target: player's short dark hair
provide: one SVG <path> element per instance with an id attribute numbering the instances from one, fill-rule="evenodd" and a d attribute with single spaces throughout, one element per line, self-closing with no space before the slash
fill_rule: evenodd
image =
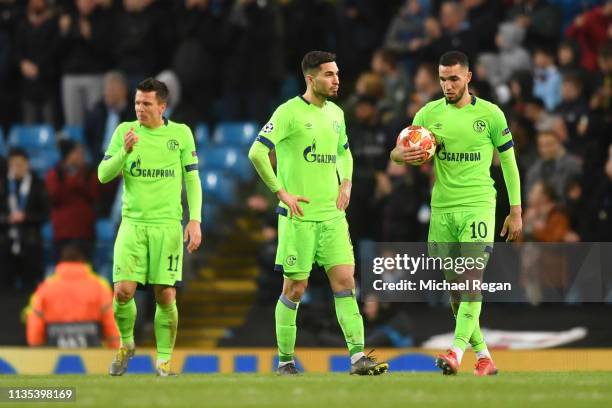
<path id="1" fill-rule="evenodd" d="M 8 155 L 8 159 L 12 158 L 13 157 L 21 157 L 28 161 L 29 157 L 29 156 L 25 149 L 18 147 L 14 147 L 9 150 Z"/>
<path id="2" fill-rule="evenodd" d="M 304 75 L 313 70 L 318 70 L 321 64 L 336 61 L 336 55 L 332 53 L 323 51 L 309 51 L 303 58 L 301 64 L 302 71 Z"/>
<path id="3" fill-rule="evenodd" d="M 469 68 L 469 60 L 466 54 L 462 52 L 458 51 L 448 51 L 441 56 L 439 61 L 439 65 L 444 66 L 450 66 L 459 65 L 463 67 Z"/>
<path id="4" fill-rule="evenodd" d="M 144 80 L 137 85 L 136 89 L 142 92 L 155 92 L 159 102 L 167 103 L 169 94 L 169 90 L 165 83 L 154 78 L 149 77 Z"/>

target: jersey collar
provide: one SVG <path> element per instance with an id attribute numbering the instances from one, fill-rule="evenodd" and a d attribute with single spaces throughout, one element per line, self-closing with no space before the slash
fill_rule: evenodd
<path id="1" fill-rule="evenodd" d="M 473 94 L 469 94 L 471 95 L 471 100 L 470 105 L 474 106 L 476 103 L 477 99 Z M 447 101 L 445 97 L 445 103 L 447 106 L 450 105 L 448 101 L 448 99 Z"/>

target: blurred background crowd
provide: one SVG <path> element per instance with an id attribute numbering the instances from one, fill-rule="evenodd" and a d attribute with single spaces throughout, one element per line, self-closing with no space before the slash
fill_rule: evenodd
<path id="1" fill-rule="evenodd" d="M 132 101 L 135 85 L 149 75 L 165 81 L 171 90 L 167 117 L 191 125 L 198 148 L 204 192 L 204 235 L 210 237 L 201 257 L 185 267 L 206 295 L 211 293 L 205 283 L 219 277 L 216 270 L 235 270 L 233 278 L 254 281 L 255 289 L 244 288 L 261 305 L 273 304 L 280 291 L 281 277 L 273 272 L 276 237 L 275 199 L 254 176 L 245 151 L 277 105 L 304 91 L 299 62 L 307 50 L 320 49 L 336 52 L 341 74 L 340 105 L 344 108 L 354 164 L 353 189 L 348 215 L 353 243 L 426 241 L 432 176 L 431 163 L 416 168 L 391 165 L 388 155 L 400 130 L 410 124 L 416 112 L 426 103 L 442 96 L 437 76 L 437 60 L 444 51 L 458 49 L 468 54 L 474 75 L 469 92 L 500 105 L 506 116 L 513 135 L 522 184 L 525 241 L 542 242 L 612 241 L 612 1 L 595 0 L 0 0 L 0 257 L 3 287 L 31 292 L 61 257 L 62 250 L 75 245 L 103 276 L 109 277 L 114 232 L 120 217 L 118 210 L 120 181 L 102 187 L 97 180 L 96 167 L 117 123 L 135 119 Z M 495 159 L 491 171 L 498 192 L 497 233 L 509 208 L 500 165 Z M 381 306 L 390 320 L 398 314 L 372 301 L 363 307 L 367 321 L 380 322 Z M 226 254 L 253 249 L 240 265 L 229 265 Z M 313 273 L 312 298 L 326 284 Z M 402 317 L 398 325 L 408 331 L 409 319 Z"/>

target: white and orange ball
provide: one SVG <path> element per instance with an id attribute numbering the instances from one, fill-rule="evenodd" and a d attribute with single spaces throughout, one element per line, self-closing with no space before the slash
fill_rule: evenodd
<path id="1" fill-rule="evenodd" d="M 417 164 L 423 163 L 431 159 L 435 153 L 437 145 L 435 137 L 429 130 L 421 126 L 408 126 L 399 133 L 396 144 L 401 145 L 407 148 L 418 146 L 425 152 L 425 157 L 423 161 Z"/>

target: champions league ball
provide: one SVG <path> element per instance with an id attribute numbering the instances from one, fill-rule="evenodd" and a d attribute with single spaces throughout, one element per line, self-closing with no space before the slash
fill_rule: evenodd
<path id="1" fill-rule="evenodd" d="M 435 137 L 429 130 L 421 126 L 410 126 L 405 128 L 399 133 L 396 144 L 401 145 L 407 148 L 411 147 L 418 146 L 425 152 L 425 159 L 417 164 L 421 164 L 431 159 L 435 153 L 437 145 Z"/>

